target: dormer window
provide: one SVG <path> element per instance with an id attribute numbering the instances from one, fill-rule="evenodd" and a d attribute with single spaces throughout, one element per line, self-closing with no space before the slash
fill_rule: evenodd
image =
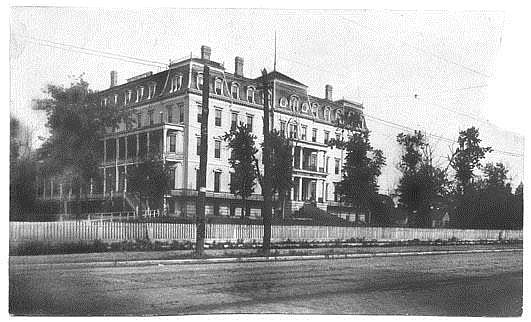
<path id="1" fill-rule="evenodd" d="M 128 90 L 125 92 L 124 99 L 124 105 L 128 105 L 131 101 L 132 95 L 132 90 Z"/>
<path id="2" fill-rule="evenodd" d="M 253 103 L 254 103 L 254 88 L 252 87 L 248 87 L 247 90 L 247 98 L 248 102 Z"/>
<path id="3" fill-rule="evenodd" d="M 315 103 L 313 104 L 312 105 L 312 114 L 314 117 L 318 117 L 318 110 L 319 108 L 317 104 Z"/>
<path id="4" fill-rule="evenodd" d="M 156 83 L 150 83 L 148 87 L 148 99 L 150 99 L 154 97 L 156 89 Z"/>
<path id="5" fill-rule="evenodd" d="M 231 95 L 233 99 L 239 99 L 239 85 L 237 83 L 233 83 L 231 87 Z"/>
<path id="6" fill-rule="evenodd" d="M 101 102 L 101 106 L 103 107 L 107 107 L 108 103 L 108 98 L 102 98 Z"/>
<path id="7" fill-rule="evenodd" d="M 176 76 L 172 77 L 171 82 L 170 92 L 174 92 L 180 89 L 182 85 L 182 75 L 178 74 L 180 75 L 174 75 Z"/>
<path id="8" fill-rule="evenodd" d="M 197 89 L 202 90 L 203 88 L 203 75 L 202 73 L 198 73 L 197 75 L 196 82 Z"/>
<path id="9" fill-rule="evenodd" d="M 305 103 L 302 104 L 301 109 L 303 113 L 307 113 L 309 108 L 309 104 L 305 102 Z"/>
<path id="10" fill-rule="evenodd" d="M 299 98 L 295 96 L 292 96 L 290 100 L 290 107 L 292 111 L 297 111 L 299 110 L 299 106 L 300 102 L 299 103 Z"/>
<path id="11" fill-rule="evenodd" d="M 330 108 L 328 107 L 327 106 L 324 110 L 324 118 L 326 121 L 330 121 Z"/>
<path id="12" fill-rule="evenodd" d="M 279 103 L 281 107 L 286 108 L 288 105 L 288 100 L 284 97 L 281 98 Z"/>
<path id="13" fill-rule="evenodd" d="M 136 102 L 138 102 L 142 100 L 144 93 L 144 87 L 138 87 L 136 91 Z"/>
<path id="14" fill-rule="evenodd" d="M 215 84 L 215 93 L 218 95 L 222 95 L 223 91 L 222 87 L 223 83 L 221 79 L 217 78 L 216 77 Z"/>

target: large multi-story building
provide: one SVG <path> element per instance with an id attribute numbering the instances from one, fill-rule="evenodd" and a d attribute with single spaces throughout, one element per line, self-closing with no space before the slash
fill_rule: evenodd
<path id="1" fill-rule="evenodd" d="M 208 132 L 207 193 L 206 215 L 234 216 L 240 213 L 241 201 L 230 192 L 231 168 L 228 162 L 230 152 L 221 136 L 241 123 L 246 124 L 257 138 L 257 145 L 262 142 L 263 99 L 262 90 L 262 77 L 253 78 L 244 76 L 244 59 L 236 56 L 234 73 L 227 72 L 223 65 L 210 59 L 212 49 L 202 45 L 200 57 L 190 57 L 170 64 L 168 69 L 155 74 L 147 73 L 128 79 L 126 83 L 117 85 L 117 72 L 111 72 L 111 87 L 99 93 L 103 106 L 127 108 L 133 122 L 123 123 L 116 129 L 110 129 L 102 141 L 104 153 L 101 169 L 103 177 L 103 194 L 127 192 L 127 170 L 144 159 L 148 153 L 158 153 L 172 169 L 172 189 L 166 199 L 167 213 L 174 216 L 195 215 L 198 173 L 203 75 L 204 64 L 210 67 L 210 84 Z M 272 83 L 272 112 L 271 123 L 273 127 L 293 140 L 293 186 L 288 204 L 287 211 L 296 211 L 307 201 L 312 201 L 320 208 L 332 213 L 350 213 L 340 209 L 341 204 L 335 192 L 335 184 L 341 180 L 345 151 L 327 146 L 328 139 L 341 137 L 341 131 L 334 125 L 337 118 L 346 113 L 358 113 L 361 117 L 360 131 L 366 130 L 362 105 L 348 100 L 333 100 L 332 86 L 326 85 L 324 99 L 308 95 L 306 85 L 277 71 L 268 73 L 268 78 Z M 257 182 L 254 194 L 250 198 L 250 216 L 260 216 L 261 190 Z"/>

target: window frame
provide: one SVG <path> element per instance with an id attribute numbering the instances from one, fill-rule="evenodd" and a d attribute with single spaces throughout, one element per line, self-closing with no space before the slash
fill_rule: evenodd
<path id="1" fill-rule="evenodd" d="M 215 126 L 220 127 L 222 126 L 222 109 L 217 107 L 216 107 L 214 112 L 215 116 Z M 219 119 L 218 117 L 218 112 L 219 114 Z M 219 123 L 218 121 L 219 120 Z"/>
<path id="2" fill-rule="evenodd" d="M 231 98 L 239 100 L 240 98 L 239 88 L 240 86 L 237 82 L 233 82 L 231 85 Z M 234 90 L 236 87 L 236 92 L 234 92 Z M 234 94 L 236 94 L 236 97 L 234 97 Z"/>
<path id="3" fill-rule="evenodd" d="M 221 141 L 219 140 L 214 140 L 214 158 L 217 159 L 221 159 Z"/>

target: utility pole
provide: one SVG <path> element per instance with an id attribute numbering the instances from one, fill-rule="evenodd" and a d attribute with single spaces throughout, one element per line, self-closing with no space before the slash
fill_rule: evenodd
<path id="1" fill-rule="evenodd" d="M 201 127 L 200 150 L 200 160 L 199 173 L 197 185 L 198 194 L 196 214 L 196 256 L 200 257 L 204 255 L 204 245 L 206 225 L 205 210 L 206 188 L 206 180 L 208 148 L 208 125 L 209 103 L 209 85 L 210 81 L 209 72 L 209 67 L 205 64 L 203 74 L 202 103 Z"/>
<path id="2" fill-rule="evenodd" d="M 263 136 L 264 136 L 262 161 L 264 166 L 262 193 L 264 201 L 263 202 L 262 213 L 264 229 L 263 242 L 263 251 L 264 255 L 269 255 L 270 250 L 271 236 L 272 208 L 272 195 L 271 172 L 271 157 L 270 126 L 269 92 L 269 82 L 266 69 L 262 69 L 263 83 L 263 96 L 264 100 L 263 123 Z"/>

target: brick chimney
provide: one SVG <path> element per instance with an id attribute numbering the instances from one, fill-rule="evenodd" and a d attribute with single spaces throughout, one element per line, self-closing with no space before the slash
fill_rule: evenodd
<path id="1" fill-rule="evenodd" d="M 110 87 L 114 87 L 114 86 L 118 85 L 118 76 L 117 71 L 111 71 L 110 74 Z"/>
<path id="2" fill-rule="evenodd" d="M 243 69 L 244 59 L 241 57 L 236 56 L 235 59 L 235 73 L 233 73 L 237 76 L 242 76 L 243 78 Z"/>
<path id="3" fill-rule="evenodd" d="M 326 85 L 325 88 L 325 99 L 331 101 L 333 100 L 332 94 L 333 92 L 333 87 L 330 85 Z"/>
<path id="4" fill-rule="evenodd" d="M 208 46 L 203 45 L 202 47 L 201 45 L 201 59 L 206 60 L 210 60 L 211 50 L 212 49 Z"/>

